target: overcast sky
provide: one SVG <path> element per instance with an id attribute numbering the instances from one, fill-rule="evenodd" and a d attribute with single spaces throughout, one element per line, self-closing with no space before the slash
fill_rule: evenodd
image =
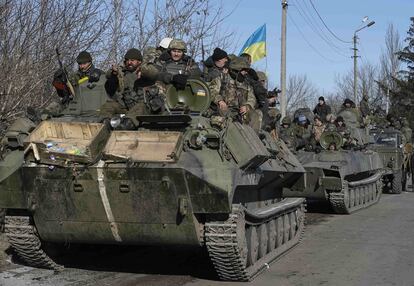
<path id="1" fill-rule="evenodd" d="M 288 0 L 287 45 L 287 74 L 306 74 L 311 81 L 321 90 L 329 92 L 335 90 L 335 77 L 352 69 L 353 65 L 351 43 L 343 43 L 330 34 L 319 19 L 309 0 Z M 359 32 L 360 44 L 360 55 L 359 62 L 369 62 L 373 64 L 377 64 L 384 45 L 384 36 L 389 23 L 393 23 L 399 32 L 401 37 L 405 39 L 410 23 L 410 16 L 414 16 L 414 0 L 349 0 L 345 1 L 333 0 L 312 0 L 312 2 L 327 25 L 341 40 L 351 42 L 355 30 L 363 24 L 362 20 L 365 16 L 369 16 L 369 21 L 375 20 L 376 24 Z M 280 81 L 280 38 L 281 16 L 281 0 L 241 0 L 235 11 L 226 21 L 226 26 L 236 32 L 236 47 L 234 52 L 238 52 L 248 37 L 260 26 L 265 23 L 267 24 L 267 71 L 271 82 L 278 86 Z M 223 1 L 227 10 L 233 8 L 238 1 Z M 259 69 L 264 70 L 266 66 L 266 60 L 260 60 L 255 66 Z"/>

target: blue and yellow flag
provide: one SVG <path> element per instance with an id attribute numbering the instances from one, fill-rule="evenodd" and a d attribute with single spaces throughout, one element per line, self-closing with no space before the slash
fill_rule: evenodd
<path id="1" fill-rule="evenodd" d="M 239 55 L 246 53 L 250 55 L 252 59 L 252 63 L 265 57 L 266 55 L 266 24 L 262 26 L 253 33 L 248 39 L 241 50 Z"/>

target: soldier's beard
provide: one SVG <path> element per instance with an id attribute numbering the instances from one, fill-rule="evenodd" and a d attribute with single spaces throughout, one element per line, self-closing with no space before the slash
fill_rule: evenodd
<path id="1" fill-rule="evenodd" d="M 135 72 L 137 70 L 138 66 L 132 65 L 127 65 L 126 68 L 129 72 Z"/>

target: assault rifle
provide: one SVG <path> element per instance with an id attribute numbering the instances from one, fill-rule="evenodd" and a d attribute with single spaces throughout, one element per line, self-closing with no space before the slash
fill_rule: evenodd
<path id="1" fill-rule="evenodd" d="M 60 68 L 61 69 L 64 76 L 65 85 L 67 86 L 71 97 L 74 98 L 75 96 L 75 92 L 73 86 L 69 80 L 68 75 L 64 67 L 60 57 L 59 49 L 57 47 L 56 49 L 56 53 L 58 61 Z"/>

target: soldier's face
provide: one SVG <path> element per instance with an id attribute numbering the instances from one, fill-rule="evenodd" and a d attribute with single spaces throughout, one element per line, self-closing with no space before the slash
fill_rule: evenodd
<path id="1" fill-rule="evenodd" d="M 178 61 L 183 57 L 183 53 L 184 54 L 182 50 L 176 49 L 172 49 L 170 52 L 171 57 L 173 61 Z"/>
<path id="2" fill-rule="evenodd" d="M 226 64 L 228 61 L 228 59 L 226 58 L 222 58 L 224 59 L 221 59 L 217 61 L 215 61 L 215 63 L 216 67 L 221 68 L 223 68 Z"/>
<path id="3" fill-rule="evenodd" d="M 319 105 L 323 105 L 324 103 L 324 101 L 323 100 L 319 100 Z"/>
<path id="4" fill-rule="evenodd" d="M 125 63 L 126 67 L 128 71 L 133 71 L 137 70 L 138 66 L 139 67 L 141 63 L 141 61 L 134 59 L 127 59 Z"/>
<path id="5" fill-rule="evenodd" d="M 91 62 L 87 62 L 87 63 L 78 64 L 79 69 L 81 72 L 85 72 L 90 68 L 91 64 Z"/>

